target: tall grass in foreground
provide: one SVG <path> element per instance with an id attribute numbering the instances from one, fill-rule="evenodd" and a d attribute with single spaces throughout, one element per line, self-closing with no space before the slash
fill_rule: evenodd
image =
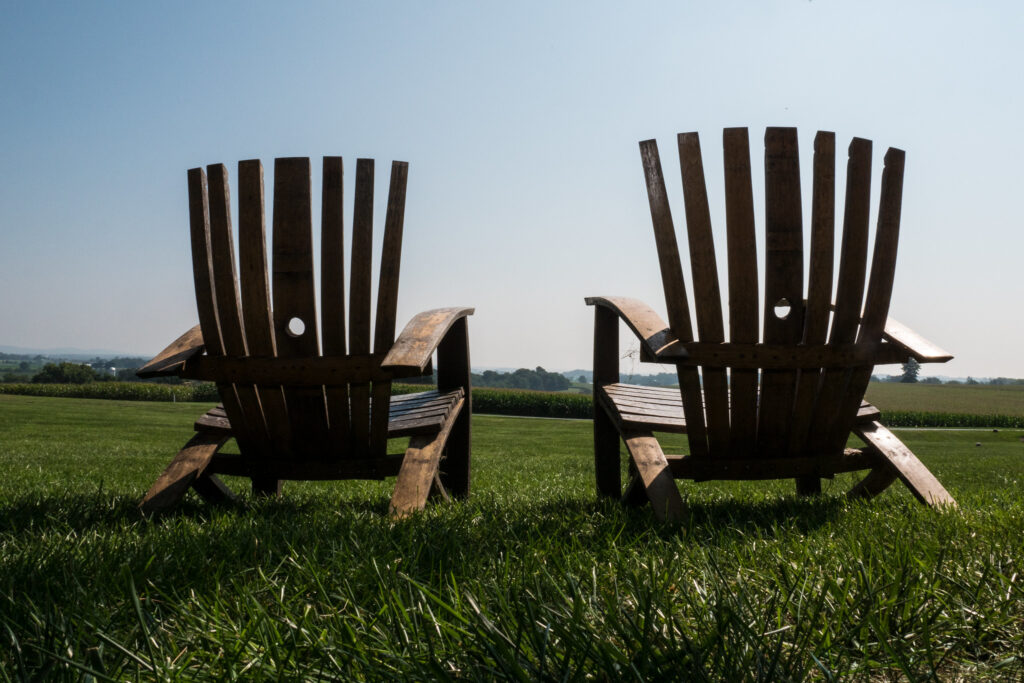
<path id="1" fill-rule="evenodd" d="M 422 515 L 398 524 L 384 517 L 391 483 L 287 484 L 284 498 L 218 510 L 192 500 L 160 523 L 144 522 L 134 512 L 138 497 L 190 432 L 190 422 L 205 406 L 0 397 L 0 629 L 0 680 L 242 679 L 709 680 L 1020 680 L 1024 673 L 1024 597 L 1020 574 L 1024 551 L 1024 448 L 1019 433 L 916 432 L 902 434 L 959 500 L 961 512 L 940 514 L 918 505 L 898 487 L 870 503 L 846 503 L 840 495 L 853 480 L 838 477 L 818 499 L 796 499 L 790 483 L 681 484 L 692 514 L 682 525 L 657 525 L 650 512 L 594 501 L 588 422 L 474 418 L 474 495 L 466 502 L 433 505 Z"/>

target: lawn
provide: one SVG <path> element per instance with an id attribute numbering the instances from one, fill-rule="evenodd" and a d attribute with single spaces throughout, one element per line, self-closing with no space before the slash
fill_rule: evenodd
<path id="1" fill-rule="evenodd" d="M 904 411 L 962 413 L 981 415 L 1001 415 L 1024 416 L 1024 385 L 974 385 L 870 382 L 865 398 L 883 411 L 900 410 Z"/>
<path id="2" fill-rule="evenodd" d="M 474 416 L 474 493 L 469 501 L 431 506 L 426 513 L 397 524 L 384 517 L 390 483 L 286 484 L 283 498 L 218 510 L 190 498 L 178 512 L 156 524 L 139 519 L 134 507 L 141 494 L 191 432 L 191 422 L 205 405 L 0 396 L 0 680 L 244 679 L 707 680 L 1020 680 L 1024 675 L 1024 431 L 899 431 L 959 501 L 960 511 L 937 514 L 895 486 L 873 502 L 846 503 L 847 476 L 827 483 L 821 498 L 797 499 L 791 482 L 680 485 L 693 514 L 681 525 L 658 525 L 649 511 L 594 500 L 589 422 Z"/>

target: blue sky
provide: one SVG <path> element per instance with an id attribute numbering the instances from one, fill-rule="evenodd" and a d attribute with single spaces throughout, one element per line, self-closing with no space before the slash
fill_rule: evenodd
<path id="1" fill-rule="evenodd" d="M 674 134 L 687 130 L 701 133 L 716 239 L 724 249 L 720 129 L 748 125 L 757 189 L 765 126 L 798 126 L 807 203 L 812 136 L 817 129 L 835 130 L 840 158 L 852 135 L 875 140 L 875 191 L 886 146 L 907 150 L 901 250 L 891 314 L 958 356 L 933 374 L 1024 377 L 1023 244 L 1019 191 L 1024 142 L 1020 80 L 1024 11 L 1019 3 L 849 2 L 812 1 L 742 3 L 256 3 L 3 3 L 0 39 L 0 344 L 37 347 L 71 346 L 153 354 L 196 321 L 187 230 L 186 168 L 223 161 L 234 178 L 238 159 L 263 158 L 270 188 L 273 157 L 334 155 L 376 158 L 381 207 L 390 159 L 410 161 L 399 326 L 420 310 L 447 305 L 476 305 L 470 328 L 474 365 L 571 369 L 590 365 L 592 313 L 582 298 L 593 294 L 632 295 L 665 310 L 636 142 L 659 139 L 680 239 L 684 238 Z"/>

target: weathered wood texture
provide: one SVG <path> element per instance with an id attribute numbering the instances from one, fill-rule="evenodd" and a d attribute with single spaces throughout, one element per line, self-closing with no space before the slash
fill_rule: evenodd
<path id="1" fill-rule="evenodd" d="M 859 468 L 873 471 L 850 495 L 875 495 L 897 476 L 927 502 L 945 504 L 947 494 L 917 470 L 920 462 L 907 460 L 904 446 L 877 431 L 878 410 L 862 401 L 874 365 L 903 362 L 912 357 L 922 362 L 946 362 L 952 355 L 887 317 L 892 293 L 899 232 L 904 154 L 892 148 L 886 154 L 871 270 L 867 276 L 872 151 L 870 141 L 855 138 L 849 146 L 841 239 L 836 253 L 835 135 L 822 131 L 815 136 L 809 243 L 806 261 L 797 133 L 794 128 L 768 128 L 765 137 L 765 269 L 763 291 L 759 284 L 749 140 L 746 128 L 729 128 L 723 133 L 730 340 L 725 342 L 724 320 L 704 165 L 697 133 L 680 133 L 678 143 L 698 341 L 694 335 L 686 285 L 656 141 L 639 143 L 669 323 L 642 302 L 624 297 L 588 297 L 586 303 L 595 306 L 594 366 L 595 460 L 599 495 L 618 495 L 620 488 L 617 433 L 624 441 L 637 438 L 630 467 L 635 475 L 623 499 L 635 501 L 664 470 L 689 478 L 796 478 L 798 493 L 820 492 L 820 478 Z M 618 383 L 617 318 L 639 338 L 642 361 L 676 364 L 680 382 L 679 390 L 632 386 Z M 687 433 L 691 453 L 683 458 L 654 456 L 652 432 Z M 851 430 L 865 438 L 869 447 L 853 454 L 844 449 Z M 838 255 L 839 270 L 832 304 L 834 264 Z"/>
<path id="2" fill-rule="evenodd" d="M 728 128 L 723 134 L 728 263 L 730 339 L 732 343 L 755 344 L 759 341 L 758 319 L 759 315 L 758 293 L 759 289 L 749 143 L 747 128 Z M 758 373 L 756 369 L 740 369 L 733 367 L 730 374 L 731 404 L 732 452 L 738 457 L 753 455 L 756 444 L 758 392 Z"/>
<path id="3" fill-rule="evenodd" d="M 685 342 L 694 340 L 687 296 L 675 232 L 656 140 L 640 142 L 640 147 L 647 190 L 670 326 L 678 340 Z M 689 427 L 689 441 L 691 450 L 695 455 L 704 456 L 708 454 L 707 430 L 702 406 L 700 377 L 696 368 L 679 367 L 677 372 L 684 401 L 684 409 Z"/>
<path id="4" fill-rule="evenodd" d="M 223 164 L 189 171 L 190 228 L 199 325 L 178 339 L 140 370 L 144 376 L 174 375 L 216 381 L 223 403 L 196 420 L 197 434 L 147 495 L 143 508 L 152 511 L 178 499 L 190 486 L 209 499 L 226 499 L 229 494 L 213 473 L 250 476 L 257 496 L 278 493 L 282 479 L 336 479 L 393 476 L 400 471 L 402 458 L 386 454 L 388 438 L 410 437 L 409 460 L 435 463 L 426 480 L 439 494 L 467 495 L 470 482 L 470 373 L 467 317 L 474 309 L 461 306 L 420 313 L 395 340 L 408 165 L 404 162 L 392 163 L 374 322 L 371 318 L 374 160 L 360 159 L 356 164 L 350 278 L 346 308 L 343 165 L 341 157 L 324 157 L 321 214 L 321 277 L 319 321 L 314 273 L 311 164 L 309 158 L 282 158 L 275 161 L 272 261 L 268 259 L 262 164 L 257 160 L 239 162 L 237 273 L 228 174 Z M 392 379 L 431 373 L 433 353 L 438 353 L 439 390 L 391 397 Z M 233 436 L 239 442 L 239 456 L 215 454 L 221 443 Z"/>

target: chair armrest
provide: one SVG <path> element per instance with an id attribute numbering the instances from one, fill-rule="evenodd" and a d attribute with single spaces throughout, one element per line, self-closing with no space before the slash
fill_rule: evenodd
<path id="1" fill-rule="evenodd" d="M 640 341 L 647 356 L 662 358 L 669 362 L 673 359 L 684 359 L 689 355 L 667 324 L 656 312 L 640 300 L 626 297 L 587 297 L 585 301 L 587 305 L 604 307 L 616 313 L 634 333 Z"/>
<path id="2" fill-rule="evenodd" d="M 137 376 L 144 379 L 154 377 L 176 375 L 182 370 L 186 361 L 201 353 L 205 348 L 200 325 L 196 325 L 173 342 L 150 361 L 136 371 Z"/>
<path id="3" fill-rule="evenodd" d="M 952 359 L 953 355 L 927 340 L 906 326 L 889 317 L 886 322 L 883 334 L 883 338 L 889 342 L 898 346 L 921 363 L 943 363 Z"/>
<path id="4" fill-rule="evenodd" d="M 435 309 L 418 314 L 407 324 L 382 362 L 381 368 L 424 370 L 431 359 L 434 352 L 448 331 L 456 321 L 474 313 L 475 308 L 463 307 Z"/>

